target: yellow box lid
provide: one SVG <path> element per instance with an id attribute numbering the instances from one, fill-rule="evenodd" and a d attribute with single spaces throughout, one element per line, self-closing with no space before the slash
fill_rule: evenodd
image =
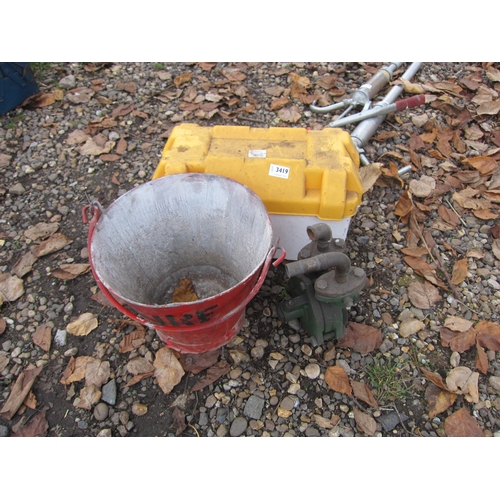
<path id="1" fill-rule="evenodd" d="M 334 128 L 326 128 L 322 130 L 307 130 L 303 128 L 256 128 L 237 126 L 200 127 L 194 124 L 182 124 L 174 128 L 164 148 L 161 159 L 152 179 L 179 173 L 200 172 L 225 176 L 241 183 L 253 190 L 263 201 L 269 213 L 289 215 L 311 215 L 326 220 L 340 220 L 355 214 L 361 202 L 362 185 L 359 173 L 359 154 L 347 131 Z"/>

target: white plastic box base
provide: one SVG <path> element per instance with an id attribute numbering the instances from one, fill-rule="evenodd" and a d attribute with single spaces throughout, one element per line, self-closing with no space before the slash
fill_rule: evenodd
<path id="1" fill-rule="evenodd" d="M 273 229 L 273 237 L 275 241 L 279 237 L 279 244 L 286 252 L 286 260 L 297 260 L 299 252 L 303 247 L 311 242 L 307 234 L 307 227 L 319 223 L 325 223 L 329 225 L 332 230 L 332 237 L 346 240 L 351 218 L 347 218 L 337 221 L 322 220 L 317 217 L 311 216 L 285 215 L 277 214 L 269 214 Z"/>

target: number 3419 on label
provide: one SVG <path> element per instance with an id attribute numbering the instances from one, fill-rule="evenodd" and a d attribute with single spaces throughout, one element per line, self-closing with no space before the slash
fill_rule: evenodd
<path id="1" fill-rule="evenodd" d="M 271 176 L 283 178 L 288 179 L 290 172 L 290 168 L 288 167 L 278 165 L 274 164 L 271 164 L 270 167 L 269 172 L 269 176 Z"/>

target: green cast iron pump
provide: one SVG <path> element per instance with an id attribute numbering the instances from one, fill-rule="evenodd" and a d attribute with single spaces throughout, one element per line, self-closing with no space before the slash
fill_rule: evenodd
<path id="1" fill-rule="evenodd" d="M 281 320 L 287 322 L 297 318 L 303 327 L 311 336 L 312 345 L 321 345 L 326 339 L 341 339 L 345 335 L 348 318 L 348 309 L 358 302 L 360 292 L 367 284 L 366 274 L 363 269 L 351 266 L 350 258 L 345 254 L 345 240 L 332 238 L 331 228 L 326 224 L 320 223 L 308 227 L 307 232 L 311 242 L 300 250 L 297 261 L 286 264 L 285 269 L 289 280 L 285 288 L 290 298 L 278 304 L 277 311 Z"/>

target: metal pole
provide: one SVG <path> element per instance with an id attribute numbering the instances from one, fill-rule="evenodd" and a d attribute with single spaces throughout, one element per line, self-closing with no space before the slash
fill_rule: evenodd
<path id="1" fill-rule="evenodd" d="M 351 137 L 354 143 L 360 152 L 360 157 L 362 165 L 366 165 L 370 163 L 364 154 L 363 148 L 384 120 L 387 115 L 383 114 L 378 116 L 364 120 L 359 124 L 351 134 Z M 374 105 L 374 108 L 387 106 L 393 103 L 401 93 L 404 87 L 400 85 L 395 85 L 389 92 L 383 100 Z M 422 63 L 418 62 L 413 62 L 402 77 L 407 80 L 411 80 L 421 67 Z M 330 126 L 335 126 L 334 123 Z"/>
<path id="2" fill-rule="evenodd" d="M 338 103 L 323 107 L 316 106 L 316 100 L 310 106 L 311 111 L 319 113 L 327 113 L 331 111 L 343 108 L 348 108 L 349 110 L 356 106 L 361 105 L 366 107 L 377 94 L 383 88 L 391 81 L 393 74 L 398 68 L 402 66 L 403 62 L 393 62 L 382 68 L 348 98 Z"/>

